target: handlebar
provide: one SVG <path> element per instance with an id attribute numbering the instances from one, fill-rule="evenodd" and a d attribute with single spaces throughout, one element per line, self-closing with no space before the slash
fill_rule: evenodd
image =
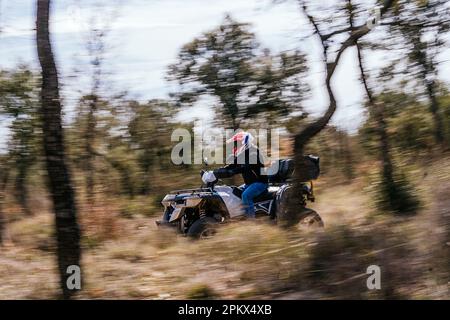
<path id="1" fill-rule="evenodd" d="M 215 184 L 220 180 L 216 179 L 215 181 L 206 183 L 206 187 L 211 189 L 214 190 L 214 188 Z M 207 171 L 202 169 L 200 174 L 202 178 L 203 174 Z M 202 183 L 201 188 L 204 186 L 204 183 Z"/>

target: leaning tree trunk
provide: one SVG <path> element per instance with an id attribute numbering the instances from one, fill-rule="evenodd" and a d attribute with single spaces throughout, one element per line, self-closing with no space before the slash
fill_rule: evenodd
<path id="1" fill-rule="evenodd" d="M 308 14 L 306 5 L 303 5 L 303 10 L 312 26 L 314 27 L 315 33 L 318 37 L 322 45 L 326 72 L 326 78 L 325 83 L 328 96 L 330 101 L 327 109 L 324 115 L 312 123 L 295 135 L 295 152 L 299 151 L 302 153 L 305 146 L 308 142 L 326 126 L 333 115 L 337 107 L 337 103 L 334 94 L 331 81 L 342 56 L 345 51 L 356 44 L 358 40 L 369 33 L 371 29 L 366 23 L 356 27 L 345 28 L 336 32 L 333 32 L 329 34 L 322 34 L 316 20 L 312 16 Z M 328 57 L 329 39 L 334 35 L 349 31 L 351 30 L 350 34 L 347 38 L 341 45 L 337 52 L 336 56 L 333 61 L 329 62 Z M 385 0 L 380 11 L 381 16 L 385 14 L 393 4 L 395 0 Z"/>
<path id="2" fill-rule="evenodd" d="M 325 128 L 336 111 L 337 105 L 331 81 L 344 52 L 349 48 L 357 44 L 357 41 L 369 33 L 372 29 L 365 23 L 356 27 L 351 26 L 328 34 L 322 33 L 315 18 L 308 13 L 308 9 L 305 3 L 301 1 L 303 11 L 313 28 L 315 33 L 319 39 L 323 50 L 323 60 L 325 67 L 326 75 L 325 84 L 329 100 L 329 104 L 325 113 L 319 118 L 305 127 L 294 136 L 294 157 L 295 165 L 293 189 L 289 198 L 289 203 L 285 226 L 290 226 L 295 223 L 299 214 L 299 203 L 297 195 L 301 195 L 302 182 L 303 156 L 305 147 L 310 140 Z M 329 62 L 328 59 L 329 40 L 335 35 L 347 32 L 350 31 L 350 35 L 343 41 L 333 61 Z M 380 10 L 380 15 L 383 16 L 390 8 L 393 4 L 395 0 L 384 0 L 383 5 Z"/>
<path id="3" fill-rule="evenodd" d="M 69 171 L 66 162 L 62 124 L 61 107 L 57 71 L 50 41 L 49 28 L 50 0 L 37 0 L 37 12 L 36 27 L 37 51 L 42 71 L 41 109 L 44 151 L 50 192 L 52 199 L 55 216 L 58 264 L 60 276 L 60 284 L 64 298 L 68 299 L 75 293 L 67 287 L 68 274 L 67 270 L 70 265 L 80 265 L 81 252 L 80 245 L 80 230 L 78 225 L 74 191 L 72 187 Z"/>

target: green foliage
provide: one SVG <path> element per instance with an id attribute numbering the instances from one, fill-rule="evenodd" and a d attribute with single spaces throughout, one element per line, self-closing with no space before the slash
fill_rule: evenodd
<path id="1" fill-rule="evenodd" d="M 381 153 L 387 151 L 381 149 L 378 123 L 373 109 L 369 109 L 371 112 L 359 132 L 359 138 L 365 148 L 371 155 L 375 155 L 380 158 L 381 168 L 378 176 L 372 181 L 376 204 L 381 210 L 404 214 L 411 214 L 416 213 L 420 206 L 420 202 L 411 183 L 407 179 L 402 167 L 396 159 L 417 160 L 418 156 L 427 157 L 434 144 L 431 116 L 428 112 L 426 107 L 413 96 L 402 92 L 386 91 L 376 97 L 378 104 L 382 104 L 384 108 L 384 119 L 386 123 L 388 150 L 391 164 L 384 163 L 386 157 L 380 157 Z"/>
<path id="2" fill-rule="evenodd" d="M 4 70 L 0 71 L 0 112 L 6 115 L 16 118 L 20 116 L 29 114 L 36 110 L 36 105 L 38 92 L 38 84 L 36 76 L 25 66 L 19 66 L 16 70 L 10 71 L 6 71 Z"/>
<path id="3" fill-rule="evenodd" d="M 0 115 L 4 115 L 12 120 L 10 127 L 12 133 L 9 150 L 11 155 L 19 166 L 23 166 L 28 167 L 32 165 L 40 150 L 39 121 L 38 110 L 39 106 L 38 102 L 39 98 L 38 82 L 36 77 L 30 70 L 21 65 L 17 70 L 11 71 L 0 71 Z"/>
<path id="4" fill-rule="evenodd" d="M 177 62 L 169 67 L 168 79 L 180 84 L 181 92 L 174 94 L 179 103 L 190 105 L 196 101 L 200 96 L 209 95 L 217 98 L 220 104 L 219 113 L 226 122 L 236 129 L 240 126 L 242 121 L 253 117 L 263 112 L 269 120 L 278 117 L 285 117 L 293 111 L 302 111 L 301 102 L 308 88 L 302 79 L 307 69 L 305 56 L 298 52 L 288 53 L 272 56 L 266 48 L 263 55 L 258 55 L 259 44 L 247 24 L 235 22 L 231 17 L 227 16 L 224 23 L 215 30 L 205 33 L 185 45 L 180 51 Z"/>
<path id="5" fill-rule="evenodd" d="M 272 57 L 267 49 L 264 55 L 257 59 L 253 69 L 255 82 L 257 84 L 250 88 L 250 97 L 257 101 L 249 104 L 244 115 L 245 118 L 250 118 L 262 113 L 270 121 L 285 119 L 296 111 L 304 113 L 301 107 L 303 99 L 308 91 L 308 87 L 304 85 L 302 77 L 307 71 L 305 56 L 298 52 L 284 53 Z"/>
<path id="6" fill-rule="evenodd" d="M 408 65 L 408 75 L 423 80 L 424 77 L 431 76 L 436 65 L 435 57 L 440 51 L 445 49 L 445 43 L 441 37 L 450 29 L 450 21 L 448 18 L 449 10 L 445 0 L 410 1 L 406 0 L 396 1 L 396 9 L 385 17 L 391 36 L 403 39 L 390 46 L 403 50 L 402 54 L 406 54 Z M 402 67 L 399 64 L 395 67 Z M 424 37 L 425 33 L 428 36 Z M 402 59 L 402 56 L 397 59 Z"/>
<path id="7" fill-rule="evenodd" d="M 111 131 L 113 127 L 117 126 L 114 101 L 109 101 L 97 95 L 90 94 L 81 97 L 78 102 L 76 110 L 76 117 L 67 131 L 67 136 L 68 144 L 70 148 L 71 158 L 79 168 L 83 168 L 85 162 L 88 156 L 88 148 L 92 148 L 92 152 L 96 153 L 105 148 L 111 136 Z"/>
<path id="8" fill-rule="evenodd" d="M 251 77 L 251 64 L 255 54 L 254 50 L 258 45 L 253 34 L 248 29 L 248 24 L 237 23 L 227 16 L 225 23 L 215 30 L 204 34 L 184 46 L 178 56 L 179 61 L 169 67 L 169 79 L 175 80 L 181 85 L 190 87 L 176 96 L 181 103 L 193 103 L 200 95 L 208 93 L 218 97 L 223 107 L 223 114 L 233 122 L 233 126 L 237 128 L 236 120 L 239 113 L 238 97 L 244 90 Z"/>
<path id="9" fill-rule="evenodd" d="M 388 124 L 390 128 L 389 133 L 392 138 L 391 140 L 393 145 L 404 152 L 410 152 L 411 155 L 417 156 L 417 152 L 425 154 L 430 150 L 434 143 L 433 138 L 433 129 L 432 115 L 425 111 L 424 105 L 414 104 L 405 109 L 396 116 L 389 119 Z"/>
<path id="10" fill-rule="evenodd" d="M 167 143 L 170 141 L 171 129 L 169 122 L 173 116 L 173 107 L 169 102 L 165 101 L 152 100 L 145 104 L 141 104 L 134 102 L 130 103 L 131 119 L 128 125 L 128 132 L 132 150 L 136 153 L 138 163 L 143 179 L 140 189 L 142 194 L 148 194 L 150 190 L 150 177 L 152 166 L 158 166 L 161 160 L 166 154 L 170 153 L 170 145 Z"/>
<path id="11" fill-rule="evenodd" d="M 444 125 L 445 133 L 447 141 L 450 141 L 450 95 L 448 92 L 444 92 L 439 98 L 439 104 L 441 108 L 440 110 L 442 114 L 442 118 L 444 121 Z"/>
<path id="12" fill-rule="evenodd" d="M 387 126 L 387 130 L 389 141 L 394 152 L 401 153 L 402 156 L 407 157 L 427 156 L 435 143 L 433 137 L 433 122 L 432 117 L 426 106 L 415 97 L 401 92 L 387 91 L 377 97 L 378 102 L 384 104 L 385 110 L 385 115 Z M 373 155 L 377 154 L 379 142 L 377 124 L 374 113 L 368 112 L 367 119 L 359 131 L 359 139 L 361 143 L 368 152 Z"/>
<path id="13" fill-rule="evenodd" d="M 27 180 L 30 172 L 30 168 L 37 163 L 38 157 L 42 154 L 41 141 L 42 138 L 41 133 L 40 117 L 38 113 L 39 107 L 39 82 L 37 76 L 32 73 L 26 66 L 20 66 L 12 71 L 0 71 L 0 116 L 5 116 L 12 120 L 9 127 L 11 134 L 8 144 L 10 170 L 14 170 L 16 174 L 15 181 L 17 199 L 26 214 L 31 214 L 31 210 L 28 206 L 28 195 Z"/>
<path id="14" fill-rule="evenodd" d="M 440 108 L 437 97 L 438 72 L 439 60 L 438 56 L 447 49 L 446 39 L 450 28 L 450 9 L 447 5 L 447 1 L 443 0 L 413 1 L 400 0 L 397 3 L 397 9 L 386 23 L 389 27 L 389 34 L 392 41 L 391 49 L 397 49 L 399 53 L 392 65 L 390 73 L 398 73 L 402 75 L 401 82 L 410 84 L 415 87 L 420 94 L 428 100 L 429 112 L 433 115 L 434 137 L 437 143 L 442 146 L 448 145 L 444 131 Z"/>
<path id="15" fill-rule="evenodd" d="M 158 192 L 159 170 L 170 170 L 171 166 L 170 159 L 171 146 L 170 139 L 172 131 L 175 127 L 183 127 L 190 129 L 190 124 L 180 124 L 172 122 L 175 115 L 175 108 L 171 102 L 164 100 L 150 100 L 146 104 L 131 100 L 108 101 L 100 97 L 94 97 L 97 105 L 94 115 L 90 114 L 90 104 L 93 100 L 92 96 L 84 96 L 80 101 L 77 116 L 68 131 L 69 150 L 73 161 L 77 168 L 83 171 L 88 149 L 86 149 L 88 124 L 89 118 L 95 122 L 95 132 L 92 147 L 95 160 L 95 172 L 97 184 L 109 193 L 126 196 L 130 199 L 140 195 L 148 195 L 152 192 Z M 137 211 L 132 208 L 123 211 L 125 215 Z"/>

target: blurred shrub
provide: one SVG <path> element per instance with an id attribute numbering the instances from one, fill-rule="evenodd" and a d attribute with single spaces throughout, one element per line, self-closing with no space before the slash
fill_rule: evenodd
<path id="1" fill-rule="evenodd" d="M 189 299 L 203 299 L 201 300 L 209 299 L 213 299 L 217 297 L 217 294 L 207 285 L 203 284 L 199 284 L 195 286 L 191 288 L 190 288 L 186 294 L 186 298 Z"/>
<path id="2" fill-rule="evenodd" d="M 33 248 L 45 251 L 53 252 L 56 248 L 55 233 L 53 226 L 53 220 L 51 216 L 47 215 L 39 215 L 31 217 L 17 219 L 14 224 L 13 221 L 9 221 L 9 230 L 12 239 L 15 244 Z"/>
<path id="3" fill-rule="evenodd" d="M 427 157 L 434 146 L 434 125 L 433 120 L 427 105 L 417 99 L 415 96 L 400 92 L 385 92 L 377 98 L 383 103 L 385 107 L 385 116 L 389 141 L 392 149 L 400 157 L 417 160 L 417 156 Z M 370 155 L 377 155 L 379 151 L 379 141 L 377 125 L 374 114 L 368 112 L 366 121 L 359 130 L 359 140 L 361 144 Z"/>
<path id="4" fill-rule="evenodd" d="M 101 245 L 104 241 L 117 238 L 121 234 L 123 227 L 119 219 L 117 220 L 118 212 L 116 207 L 101 200 L 97 199 L 96 205 L 91 207 L 85 205 L 81 205 L 80 218 L 81 227 L 83 231 L 82 238 L 82 244 L 86 247 L 91 249 Z"/>
<path id="5" fill-rule="evenodd" d="M 388 132 L 394 147 L 398 149 L 398 151 L 408 156 L 427 155 L 434 145 L 433 130 L 434 123 L 433 125 L 432 115 L 427 111 L 425 106 L 418 104 L 412 104 L 407 107 L 402 109 L 397 115 L 389 119 L 388 124 L 389 128 Z"/>
<path id="6" fill-rule="evenodd" d="M 310 246 L 308 268 L 304 275 L 300 275 L 301 287 L 317 290 L 329 298 L 352 299 L 382 298 L 389 299 L 403 298 L 411 293 L 403 289 L 414 283 L 415 277 L 421 274 L 412 267 L 405 273 L 405 257 L 413 257 L 414 253 L 403 233 L 388 229 L 386 224 L 382 224 L 376 227 L 365 228 L 362 226 L 358 228 L 339 226 L 328 229 L 326 233 L 320 233 L 313 243 L 316 245 Z M 369 265 L 378 265 L 381 269 L 381 290 L 372 291 L 367 289 L 366 282 L 367 276 L 366 271 Z"/>
<path id="7" fill-rule="evenodd" d="M 125 218 L 131 218 L 139 216 L 152 216 L 159 212 L 156 204 L 163 199 L 157 196 L 153 197 L 147 196 L 140 196 L 133 199 L 127 199 L 123 201 L 120 207 L 120 215 Z"/>
<path id="8" fill-rule="evenodd" d="M 446 138 L 449 143 L 450 141 L 450 95 L 448 92 L 444 92 L 446 93 L 444 94 L 439 98 L 440 110 L 442 114 L 442 118 L 444 121 L 444 126 Z"/>
<path id="9" fill-rule="evenodd" d="M 399 214 L 415 214 L 420 207 L 420 203 L 419 198 L 411 184 L 402 173 L 398 173 L 394 175 L 394 181 L 390 181 L 384 177 L 380 178 L 379 182 L 375 184 L 375 198 L 377 206 L 382 210 L 388 211 L 392 211 Z"/>

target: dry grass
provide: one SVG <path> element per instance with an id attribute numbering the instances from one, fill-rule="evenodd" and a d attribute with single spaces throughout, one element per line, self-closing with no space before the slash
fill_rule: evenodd
<path id="1" fill-rule="evenodd" d="M 381 214 L 371 205 L 371 197 L 364 191 L 365 181 L 356 181 L 349 185 L 328 187 L 326 181 L 321 181 L 317 188 L 318 201 L 313 206 L 323 217 L 327 227 L 322 231 L 285 230 L 264 222 L 240 222 L 223 226 L 215 237 L 206 241 L 194 242 L 176 235 L 169 230 L 157 230 L 153 219 L 142 216 L 129 219 L 120 217 L 118 206 L 103 207 L 90 216 L 82 215 L 85 237 L 97 237 L 93 246 L 85 240 L 83 257 L 84 289 L 77 297 L 85 299 L 113 299 L 238 298 L 325 299 L 348 298 L 424 298 L 441 299 L 448 298 L 448 280 L 449 218 L 450 171 L 447 159 L 430 167 L 427 173 L 417 177 L 423 197 L 424 209 L 415 217 L 397 218 Z M 54 298 L 58 295 L 57 278 L 51 240 L 53 219 L 49 213 L 43 213 L 33 217 L 10 222 L 9 229 L 13 245 L 2 248 L 0 255 L 0 298 Z M 382 291 L 367 291 L 365 270 L 370 263 L 380 265 L 382 270 Z"/>

